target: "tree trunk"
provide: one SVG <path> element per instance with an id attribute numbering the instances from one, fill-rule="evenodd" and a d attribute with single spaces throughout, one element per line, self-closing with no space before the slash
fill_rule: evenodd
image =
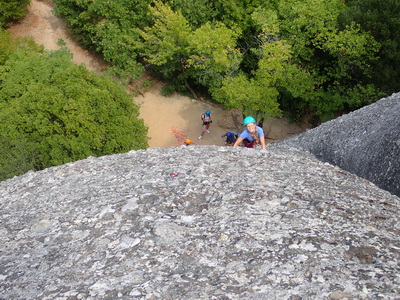
<path id="1" fill-rule="evenodd" d="M 188 90 L 192 93 L 194 99 L 198 99 L 198 97 L 196 93 L 191 87 L 187 81 L 187 79 L 185 79 L 185 85 Z"/>

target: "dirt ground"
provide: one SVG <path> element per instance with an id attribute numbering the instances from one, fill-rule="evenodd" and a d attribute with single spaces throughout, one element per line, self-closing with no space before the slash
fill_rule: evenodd
<path id="1" fill-rule="evenodd" d="M 165 97 L 160 94 L 161 84 L 156 84 L 142 96 L 135 97 L 134 101 L 140 105 L 140 116 L 149 127 L 149 147 L 167 147 L 180 145 L 186 139 L 190 139 L 197 145 L 224 145 L 224 141 L 220 136 L 230 130 L 243 131 L 241 114 L 235 110 L 227 111 L 216 105 L 204 101 L 200 101 L 176 94 L 171 97 Z M 73 56 L 73 62 L 77 64 L 85 64 L 88 69 L 95 72 L 100 72 L 106 68 L 106 64 L 97 56 L 90 52 L 81 48 L 73 37 L 72 38 L 66 25 L 52 13 L 54 6 L 50 0 L 31 0 L 27 16 L 8 30 L 16 37 L 31 36 L 38 44 L 42 44 L 47 50 L 56 50 L 60 48 L 57 44 L 58 39 L 63 39 Z M 264 128 L 267 138 L 267 143 L 275 141 L 297 133 L 303 132 L 308 127 L 290 123 L 285 119 L 274 118 L 264 123 Z M 210 110 L 213 121 L 208 135 L 206 132 L 202 140 L 197 139 L 201 132 L 202 123 L 200 117 L 206 110 Z"/>

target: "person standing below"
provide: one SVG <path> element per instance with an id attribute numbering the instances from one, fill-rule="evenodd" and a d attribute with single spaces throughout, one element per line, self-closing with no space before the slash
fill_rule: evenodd
<path id="1" fill-rule="evenodd" d="M 254 148 L 259 144 L 261 144 L 262 149 L 266 149 L 266 146 L 264 132 L 262 128 L 256 125 L 256 121 L 253 117 L 249 116 L 244 119 L 244 123 L 245 129 L 240 135 L 236 141 L 233 146 L 235 147 L 239 145 L 239 144 L 243 142 L 243 145 L 248 148 Z"/>
<path id="2" fill-rule="evenodd" d="M 202 139 L 203 136 L 205 132 L 210 133 L 209 128 L 212 122 L 211 114 L 209 110 L 208 110 L 203 114 L 201 115 L 201 119 L 203 123 L 203 126 L 201 134 L 198 138 L 199 140 Z"/>

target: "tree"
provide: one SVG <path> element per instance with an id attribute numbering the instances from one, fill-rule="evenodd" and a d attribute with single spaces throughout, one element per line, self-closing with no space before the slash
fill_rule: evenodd
<path id="1" fill-rule="evenodd" d="M 0 67 L 0 121 L 2 125 L 0 136 L 2 143 L 0 150 L 0 163 L 10 176 L 32 169 L 37 170 L 93 156 L 125 152 L 134 149 L 147 148 L 147 129 L 142 120 L 138 119 L 139 110 L 122 86 L 105 75 L 99 75 L 89 72 L 83 65 L 77 66 L 70 61 L 71 55 L 67 50 L 61 50 L 49 52 L 37 51 L 22 48 L 11 54 L 5 64 Z"/>
<path id="2" fill-rule="evenodd" d="M 27 10 L 26 9 L 30 2 L 30 0 L 0 0 L 0 28 L 5 28 L 9 26 L 11 21 L 17 20 L 23 18 L 26 14 Z"/>
<path id="3" fill-rule="evenodd" d="M 135 28 L 142 27 L 147 21 L 147 17 L 149 0 L 121 0 L 117 1 L 99 0 L 93 1 L 83 0 L 54 0 L 56 7 L 55 11 L 57 15 L 64 17 L 66 21 L 79 41 L 84 47 L 102 54 L 105 61 L 111 64 L 109 71 L 114 74 L 123 77 L 130 77 L 133 79 L 137 79 L 144 70 L 143 66 L 137 62 L 141 54 L 140 43 L 140 37 Z"/>
<path id="4" fill-rule="evenodd" d="M 180 11 L 184 18 L 185 18 L 192 28 L 197 28 L 211 20 L 215 20 L 218 13 L 214 8 L 212 4 L 216 1 L 204 0 L 189 1 L 185 0 L 173 0 L 169 1 L 162 1 L 167 4 L 168 4 L 174 12 Z"/>
<path id="5" fill-rule="evenodd" d="M 190 36 L 188 43 L 188 55 L 186 67 L 187 71 L 195 82 L 204 86 L 211 90 L 220 87 L 224 78 L 233 76 L 239 69 L 242 57 L 242 55 L 236 47 L 237 40 L 241 33 L 239 29 L 235 30 L 229 29 L 223 23 L 218 22 L 214 23 L 206 23 L 194 31 Z"/>
<path id="6" fill-rule="evenodd" d="M 36 44 L 33 39 L 29 38 L 19 38 L 15 42 L 11 33 L 0 29 L 0 65 L 4 65 L 12 53 L 19 49 L 26 51 L 38 53 L 44 51 L 44 46 Z"/>
<path id="7" fill-rule="evenodd" d="M 194 98 L 198 97 L 187 81 L 187 75 L 185 71 L 186 63 L 189 53 L 189 40 L 192 31 L 186 20 L 180 12 L 175 12 L 166 4 L 164 4 L 160 1 L 155 1 L 153 7 L 150 7 L 150 12 L 152 16 L 153 24 L 139 31 L 144 41 L 144 50 L 146 61 L 153 65 L 158 66 L 158 71 L 162 76 L 176 82 L 183 82 L 186 87 L 192 92 Z"/>
<path id="8" fill-rule="evenodd" d="M 205 87 L 209 89 L 216 86 L 220 86 L 223 78 L 237 71 L 240 64 L 241 54 L 235 47 L 237 38 L 240 34 L 240 30 L 233 30 L 228 28 L 221 22 L 207 23 L 194 30 L 189 26 L 187 21 L 183 15 L 179 12 L 173 12 L 169 6 L 160 2 L 155 2 L 155 6 L 149 9 L 153 15 L 154 25 L 145 28 L 141 33 L 144 40 L 147 58 L 147 61 L 152 64 L 158 66 L 165 78 L 175 78 L 191 91 L 194 98 L 197 98 L 197 94 L 191 86 L 188 79 L 197 84 Z"/>
<path id="9" fill-rule="evenodd" d="M 355 24 L 340 30 L 337 18 L 343 6 L 342 1 L 297 0 L 289 2 L 280 1 L 277 10 L 279 20 L 280 36 L 291 46 L 293 63 L 306 72 L 313 80 L 313 93 L 306 93 L 300 99 L 309 107 L 324 121 L 334 118 L 334 113 L 344 109 L 354 109 L 370 103 L 371 99 L 379 99 L 379 91 L 362 80 L 370 75 L 370 63 L 376 59 L 376 51 L 380 47 L 370 34 L 364 32 Z M 356 91 L 367 93 L 360 97 L 354 97 Z M 296 99 L 287 99 L 291 102 Z M 361 98 L 366 100 L 360 102 Z"/>
<path id="10" fill-rule="evenodd" d="M 234 77 L 226 77 L 222 84 L 222 87 L 218 89 L 214 89 L 213 95 L 217 101 L 223 103 L 228 108 L 235 108 L 240 110 L 243 115 L 252 115 L 261 123 L 266 119 L 270 117 L 277 117 L 281 115 L 281 110 L 279 109 L 279 105 L 276 100 L 279 94 L 276 88 L 269 86 L 263 86 L 255 78 L 248 79 L 246 75 L 241 73 Z"/>
<path id="11" fill-rule="evenodd" d="M 113 64 L 114 69 L 136 69 L 130 74 L 135 78 L 142 69 L 136 67 L 138 58 L 144 57 L 154 75 L 159 76 L 180 92 L 189 89 L 195 99 L 199 90 L 213 96 L 216 100 L 229 106 L 234 105 L 245 109 L 259 106 L 252 101 L 260 101 L 259 114 L 277 114 L 274 103 L 279 103 L 282 110 L 292 109 L 296 115 L 311 111 L 322 120 L 328 120 L 338 112 L 358 108 L 380 98 L 381 94 L 371 78 L 380 46 L 370 34 L 354 22 L 339 26 L 338 14 L 346 8 L 342 0 L 267 0 L 189 1 L 179 0 L 135 1 L 129 0 L 114 1 L 102 0 L 55 0 L 59 12 L 66 16 L 71 26 L 82 38 L 104 55 L 105 59 Z M 226 96 L 232 92 L 223 92 L 228 86 L 243 91 L 256 88 L 246 94 L 262 98 L 248 100 L 240 104 Z M 244 79 L 241 87 L 237 78 Z M 365 0 L 369 3 L 378 0 Z"/>
<path id="12" fill-rule="evenodd" d="M 12 53 L 13 49 L 13 38 L 11 34 L 11 33 L 8 32 L 1 29 L 0 30 L 0 65 L 5 63 L 11 53 Z"/>
<path id="13" fill-rule="evenodd" d="M 224 79 L 221 89 L 215 88 L 213 94 L 216 100 L 231 108 L 237 108 L 241 110 L 244 115 L 251 115 L 256 117 L 260 122 L 271 117 L 277 117 L 281 116 L 278 100 L 281 88 L 285 88 L 294 95 L 298 96 L 302 96 L 309 87 L 308 75 L 291 62 L 292 57 L 290 45 L 286 41 L 281 39 L 279 35 L 279 23 L 276 13 L 272 11 L 262 10 L 258 10 L 252 14 L 255 23 L 260 27 L 260 32 L 257 38 L 258 43 L 258 47 L 251 49 L 258 58 L 258 68 L 249 76 L 242 72 L 237 73 L 237 76 L 227 77 Z"/>
<path id="14" fill-rule="evenodd" d="M 175 11 L 181 11 L 182 14 L 194 29 L 198 28 L 207 23 L 219 22 L 224 24 L 227 27 L 232 29 L 239 28 L 243 31 L 246 31 L 251 22 L 251 15 L 254 10 L 265 1 L 261 0 L 198 0 L 194 1 L 182 0 L 167 0 L 163 2 L 168 4 Z"/>
<path id="15" fill-rule="evenodd" d="M 379 60 L 371 62 L 371 67 L 373 76 L 364 80 L 374 84 L 383 90 L 388 94 L 399 91 L 400 71 L 400 63 L 399 59 L 400 53 L 400 18 L 398 17 L 400 13 L 400 2 L 397 0 L 389 0 L 385 1 L 375 0 L 346 0 L 346 6 L 341 12 L 339 16 L 339 23 L 342 28 L 350 25 L 355 22 L 365 31 L 370 33 L 381 45 L 378 53 Z"/>
<path id="16" fill-rule="evenodd" d="M 139 52 L 138 47 L 139 34 L 134 30 L 129 27 L 120 27 L 112 21 L 106 21 L 103 23 L 99 23 L 97 33 L 98 38 L 96 43 L 97 47 L 97 51 L 102 53 L 104 60 L 112 64 L 107 70 L 112 74 L 124 78 L 138 79 L 144 70 L 144 66 L 137 61 L 137 57 Z"/>

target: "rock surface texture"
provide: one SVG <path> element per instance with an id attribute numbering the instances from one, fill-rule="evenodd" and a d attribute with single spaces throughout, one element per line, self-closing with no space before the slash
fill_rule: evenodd
<path id="1" fill-rule="evenodd" d="M 369 182 L 330 164 L 319 161 L 310 154 L 289 146 L 260 151 L 251 149 L 210 146 L 193 146 L 149 149 L 83 160 L 19 176 L 0 183 L 0 299 L 8 299 L 296 299 L 400 299 L 400 222 L 398 218 L 400 199 Z"/>
<path id="2" fill-rule="evenodd" d="M 282 143 L 286 145 L 289 144 L 295 147 L 300 147 L 312 153 L 321 160 L 329 162 L 370 181 L 400 197 L 400 93 L 398 93 L 358 110 L 323 124 L 316 128 L 304 133 L 288 139 Z"/>

